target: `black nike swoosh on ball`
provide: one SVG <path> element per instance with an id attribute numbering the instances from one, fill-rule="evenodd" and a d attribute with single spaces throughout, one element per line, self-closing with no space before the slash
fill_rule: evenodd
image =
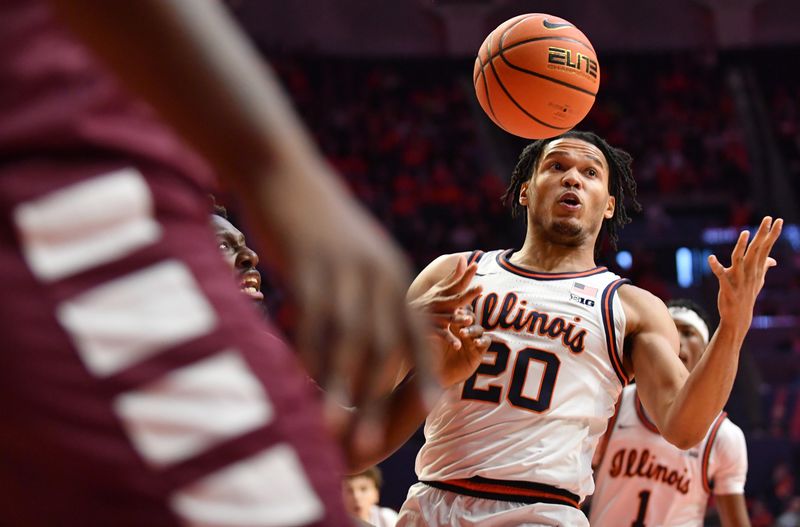
<path id="1" fill-rule="evenodd" d="M 570 27 L 574 27 L 572 24 L 568 23 L 553 23 L 546 19 L 545 18 L 542 22 L 544 27 L 548 29 L 556 29 Z"/>

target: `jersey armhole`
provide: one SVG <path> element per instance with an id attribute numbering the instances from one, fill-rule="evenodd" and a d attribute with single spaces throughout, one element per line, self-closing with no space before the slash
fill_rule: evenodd
<path id="1" fill-rule="evenodd" d="M 708 473 L 709 467 L 709 463 L 711 451 L 721 425 L 727 416 L 727 412 L 722 412 L 717 418 L 710 431 L 708 440 L 705 445 L 702 457 L 702 480 L 703 488 L 707 494 L 711 494 L 713 481 L 711 481 Z"/>
<path id="2" fill-rule="evenodd" d="M 610 283 L 604 290 L 601 299 L 601 308 L 604 332 L 606 339 L 606 344 L 610 362 L 620 382 L 623 387 L 630 383 L 630 379 L 624 369 L 622 359 L 622 350 L 617 343 L 613 303 L 614 297 L 620 286 L 631 282 L 627 279 L 619 279 Z"/>

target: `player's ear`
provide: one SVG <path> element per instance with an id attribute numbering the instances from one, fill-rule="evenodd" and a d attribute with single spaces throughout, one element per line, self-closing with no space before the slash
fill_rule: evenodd
<path id="1" fill-rule="evenodd" d="M 606 209 L 604 213 L 604 219 L 610 219 L 613 217 L 615 210 L 616 200 L 614 196 L 609 196 Z"/>
<path id="2" fill-rule="evenodd" d="M 521 184 L 519 198 L 519 204 L 523 206 L 527 207 L 529 202 L 527 194 L 527 190 L 530 182 L 525 182 Z"/>

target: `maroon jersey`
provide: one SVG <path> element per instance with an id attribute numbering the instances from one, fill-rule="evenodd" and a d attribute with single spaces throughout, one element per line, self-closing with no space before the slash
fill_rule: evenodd
<path id="1" fill-rule="evenodd" d="M 209 224 L 207 190 L 212 180 L 203 162 L 158 122 L 144 104 L 128 95 L 52 18 L 47 5 L 36 0 L 1 0 L 0 9 L 0 336 L 0 524 L 26 527 L 65 526 L 229 527 L 350 526 L 341 503 L 339 456 L 321 425 L 321 412 L 292 353 L 280 342 L 237 288 L 217 250 Z"/>
<path id="2" fill-rule="evenodd" d="M 145 163 L 155 163 L 173 170 L 207 188 L 212 184 L 211 174 L 204 162 L 155 117 L 151 108 L 133 96 L 112 77 L 68 31 L 59 25 L 48 5 L 40 0 L 3 0 L 0 4 L 0 124 L 0 163 L 29 157 L 60 156 L 84 157 L 112 156 Z"/>

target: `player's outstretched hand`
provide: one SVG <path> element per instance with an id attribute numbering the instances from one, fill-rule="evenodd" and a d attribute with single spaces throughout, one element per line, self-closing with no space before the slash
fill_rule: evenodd
<path id="1" fill-rule="evenodd" d="M 719 281 L 720 286 L 718 298 L 718 306 L 721 322 L 731 322 L 744 329 L 749 328 L 756 298 L 763 287 L 767 270 L 776 265 L 776 260 L 769 255 L 782 230 L 783 219 L 774 220 L 768 216 L 763 219 L 755 235 L 748 245 L 749 231 L 742 231 L 733 250 L 730 267 L 723 266 L 714 254 L 707 258 L 711 269 Z"/>

